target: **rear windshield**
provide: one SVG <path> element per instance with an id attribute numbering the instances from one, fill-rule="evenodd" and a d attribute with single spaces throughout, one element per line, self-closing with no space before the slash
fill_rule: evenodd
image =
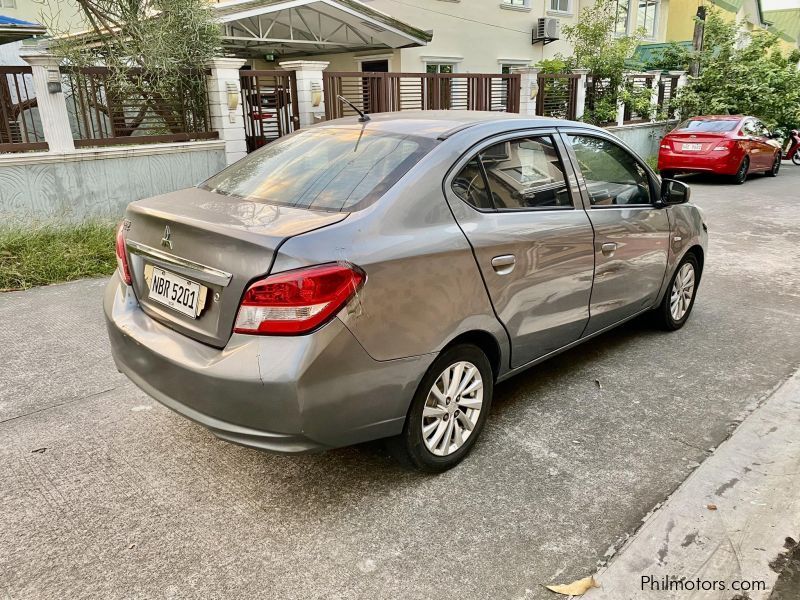
<path id="1" fill-rule="evenodd" d="M 206 181 L 201 187 L 214 192 L 272 204 L 338 212 L 359 210 L 380 197 L 434 146 L 435 141 L 427 138 L 369 130 L 368 124 L 364 129 L 310 129 L 277 141 L 253 153 Z"/>
<path id="2" fill-rule="evenodd" d="M 741 119 L 697 120 L 699 119 L 688 119 L 681 123 L 675 130 L 688 130 L 698 132 L 723 132 L 732 131 Z"/>

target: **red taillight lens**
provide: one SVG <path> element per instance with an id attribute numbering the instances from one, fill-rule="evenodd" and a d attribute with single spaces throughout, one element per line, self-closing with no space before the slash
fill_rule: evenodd
<path id="1" fill-rule="evenodd" d="M 352 298 L 367 278 L 364 272 L 354 265 L 337 263 L 320 265 L 277 274 L 252 284 L 245 293 L 241 303 L 234 328 L 235 333 L 283 335 L 296 335 L 306 333 L 328 321 Z"/>
<path id="2" fill-rule="evenodd" d="M 126 285 L 132 285 L 132 280 L 127 258 L 125 242 L 123 232 L 123 226 L 121 223 L 117 231 L 115 248 L 118 268 L 120 275 Z"/>

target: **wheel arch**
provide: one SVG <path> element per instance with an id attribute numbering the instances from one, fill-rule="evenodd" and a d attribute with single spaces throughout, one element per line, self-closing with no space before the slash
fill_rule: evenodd
<path id="1" fill-rule="evenodd" d="M 685 253 L 684 252 L 684 257 L 690 253 L 694 255 L 697 260 L 699 272 L 698 271 L 697 277 L 698 283 L 702 276 L 704 265 L 704 261 L 705 257 L 703 248 L 699 244 L 695 244 L 687 249 Z M 681 261 L 684 259 L 682 257 Z"/>
<path id="2" fill-rule="evenodd" d="M 486 355 L 492 368 L 494 378 L 496 381 L 500 373 L 502 361 L 502 352 L 500 344 L 495 336 L 487 331 L 483 330 L 471 330 L 458 335 L 450 341 L 442 348 L 441 353 L 452 347 L 459 344 L 471 344 L 476 346 L 482 350 Z"/>

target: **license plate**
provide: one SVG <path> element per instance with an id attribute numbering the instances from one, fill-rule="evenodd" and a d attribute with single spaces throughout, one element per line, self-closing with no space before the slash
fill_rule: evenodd
<path id="1" fill-rule="evenodd" d="M 194 319 L 198 316 L 203 306 L 206 288 L 197 283 L 176 274 L 157 267 L 153 267 L 148 281 L 150 287 L 149 298 Z"/>
<path id="2" fill-rule="evenodd" d="M 702 144 L 698 143 L 683 143 L 682 146 L 682 150 L 685 151 L 700 151 L 702 148 Z"/>

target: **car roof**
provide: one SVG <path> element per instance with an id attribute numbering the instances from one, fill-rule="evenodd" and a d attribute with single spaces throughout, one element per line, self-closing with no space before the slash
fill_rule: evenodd
<path id="1" fill-rule="evenodd" d="M 493 111 L 441 110 L 409 110 L 395 112 L 370 114 L 366 125 L 369 129 L 393 133 L 413 135 L 443 140 L 465 129 L 484 124 L 513 123 L 513 129 L 528 127 L 554 127 L 577 126 L 589 129 L 599 129 L 588 124 L 560 119 Z M 365 124 L 356 116 L 350 116 L 321 123 L 315 127 L 332 128 L 361 129 Z"/>
<path id="2" fill-rule="evenodd" d="M 748 117 L 744 115 L 704 115 L 692 117 L 686 120 L 696 120 L 700 121 L 711 120 L 740 120 Z"/>

